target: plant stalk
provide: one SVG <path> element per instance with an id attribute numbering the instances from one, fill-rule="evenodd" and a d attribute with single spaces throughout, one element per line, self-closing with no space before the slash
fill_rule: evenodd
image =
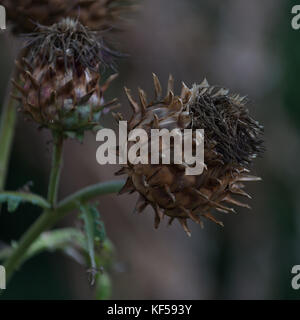
<path id="1" fill-rule="evenodd" d="M 39 217 L 29 229 L 23 236 L 20 240 L 17 246 L 13 251 L 9 258 L 8 258 L 4 264 L 6 272 L 7 283 L 9 281 L 16 270 L 20 266 L 23 259 L 26 254 L 28 249 L 31 245 L 38 237 L 43 231 L 51 227 L 55 221 L 55 217 L 52 213 L 52 210 L 45 210 L 43 214 Z"/>
<path id="2" fill-rule="evenodd" d="M 8 165 L 9 161 L 14 134 L 16 121 L 17 107 L 17 103 L 10 94 L 10 85 L 7 91 L 5 100 L 2 112 L 0 128 L 0 191 L 4 190 L 7 174 Z"/>
<path id="3" fill-rule="evenodd" d="M 3 106 L 1 111 L 0 128 L 0 192 L 4 190 L 5 187 L 10 156 L 13 142 L 15 129 L 16 125 L 17 115 L 17 109 L 18 101 L 12 97 L 18 95 L 18 91 L 12 84 L 11 80 L 14 79 L 17 81 L 19 72 L 15 64 L 11 73 L 11 77 L 9 78 L 5 97 L 3 102 Z M 12 55 L 13 59 L 20 59 L 24 53 L 22 50 L 18 54 L 14 49 Z"/>
<path id="4" fill-rule="evenodd" d="M 53 147 L 52 166 L 48 190 L 48 202 L 51 204 L 52 208 L 56 206 L 58 190 L 61 169 L 62 163 L 63 138 L 61 134 L 54 132 L 53 132 L 54 143 Z"/>
<path id="5" fill-rule="evenodd" d="M 70 196 L 59 203 L 56 209 L 47 209 L 36 221 L 23 236 L 19 242 L 18 246 L 15 248 L 10 256 L 4 264 L 6 270 L 7 282 L 10 280 L 14 273 L 22 264 L 29 248 L 39 236 L 40 234 L 54 226 L 59 221 L 68 213 L 77 208 L 79 202 L 86 202 L 98 196 L 108 194 L 119 192 L 124 185 L 124 180 L 119 180 L 115 181 L 112 181 L 96 184 L 85 188 Z"/>
<path id="6" fill-rule="evenodd" d="M 23 259 L 23 258 L 31 244 L 36 240 L 41 233 L 47 229 L 52 227 L 56 220 L 53 213 L 53 209 L 46 209 L 43 213 L 22 237 L 18 245 L 4 265 L 6 269 L 6 275 L 8 282 L 13 273 L 20 265 Z M 52 163 L 49 185 L 48 190 L 48 200 L 52 208 L 54 208 L 56 204 L 59 182 L 62 159 L 63 139 L 62 135 L 57 133 L 53 133 L 54 141 Z"/>

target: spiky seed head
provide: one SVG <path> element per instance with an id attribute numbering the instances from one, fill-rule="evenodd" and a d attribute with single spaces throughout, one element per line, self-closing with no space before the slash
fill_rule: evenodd
<path id="1" fill-rule="evenodd" d="M 151 129 L 178 129 L 182 131 L 186 129 L 204 129 L 205 134 L 204 155 L 206 167 L 201 175 L 190 176 L 185 174 L 185 167 L 172 163 L 168 165 L 162 164 L 128 164 L 115 174 L 126 174 L 128 178 L 124 187 L 120 193 L 138 191 L 139 197 L 135 208 L 135 212 L 141 212 L 149 205 L 154 209 L 156 229 L 164 216 L 168 216 L 170 225 L 176 218 L 188 235 L 191 235 L 187 225 L 187 220 L 192 220 L 202 226 L 203 217 L 223 226 L 222 222 L 212 214 L 216 211 L 228 213 L 235 212 L 231 205 L 250 207 L 238 199 L 238 197 L 251 197 L 243 190 L 245 181 L 257 181 L 261 178 L 249 175 L 249 169 L 253 159 L 263 151 L 262 140 L 263 127 L 250 117 L 247 106 L 247 99 L 238 95 L 230 94 L 228 90 L 212 86 L 205 80 L 199 85 L 194 85 L 190 90 L 183 82 L 181 94 L 177 97 L 173 91 L 173 76 L 169 77 L 167 93 L 165 97 L 161 98 L 162 90 L 157 76 L 153 74 L 155 93 L 155 100 L 148 103 L 144 91 L 140 90 L 140 102 L 136 101 L 128 88 L 126 92 L 129 103 L 133 111 L 133 115 L 128 124 L 128 132 L 134 128 L 143 128 L 147 133 Z M 171 141 L 171 151 L 174 146 Z M 120 114 L 117 119 L 122 119 Z"/>
<path id="2" fill-rule="evenodd" d="M 89 30 L 76 20 L 67 18 L 50 27 L 40 25 L 37 31 L 29 35 L 25 49 L 27 52 L 24 58 L 16 62 L 20 75 L 18 79 L 13 82 L 21 94 L 21 110 L 32 119 L 43 127 L 62 132 L 67 136 L 81 138 L 85 130 L 90 130 L 98 126 L 102 113 L 108 111 L 107 107 L 115 105 L 115 101 L 104 104 L 103 93 L 116 75 L 111 76 L 104 85 L 100 87 L 101 70 L 106 67 L 113 67 L 113 58 L 117 55 L 107 48 L 98 34 Z"/>
<path id="3" fill-rule="evenodd" d="M 14 33 L 18 34 L 21 33 L 33 32 L 35 28 L 36 23 L 49 26 L 60 21 L 63 17 L 68 17 L 79 20 L 84 25 L 88 27 L 92 30 L 97 30 L 97 31 L 110 29 L 119 30 L 124 24 L 123 13 L 127 11 L 131 11 L 135 9 L 136 0 L 37 0 L 0 0 L 0 5 L 2 5 L 6 8 L 8 21 L 12 24 Z"/>
<path id="4" fill-rule="evenodd" d="M 192 94 L 190 101 L 188 103 L 188 107 L 193 119 L 192 129 L 201 128 L 205 129 L 206 141 L 215 144 L 216 151 L 221 155 L 224 163 L 236 163 L 242 165 L 249 165 L 254 158 L 264 150 L 262 137 L 263 127 L 256 121 L 250 117 L 248 108 L 245 106 L 248 102 L 247 97 L 236 94 L 229 94 L 229 90 L 218 87 L 210 87 L 206 80 L 200 85 L 194 85 L 191 90 Z"/>

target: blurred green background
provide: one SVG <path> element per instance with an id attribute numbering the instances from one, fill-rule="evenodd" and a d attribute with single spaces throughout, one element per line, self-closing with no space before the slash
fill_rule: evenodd
<path id="1" fill-rule="evenodd" d="M 106 98 L 118 97 L 122 103 L 121 112 L 128 117 L 130 113 L 123 89 L 124 84 L 136 92 L 139 85 L 151 95 L 153 91 L 151 73 L 155 72 L 166 86 L 168 74 L 173 73 L 178 91 L 182 80 L 189 86 L 207 78 L 209 83 L 224 86 L 249 97 L 251 101 L 250 113 L 265 126 L 266 153 L 263 158 L 256 161 L 252 172 L 263 178 L 262 182 L 249 184 L 248 189 L 253 198 L 249 203 L 253 210 L 239 209 L 237 215 L 220 214 L 219 218 L 224 222 L 225 228 L 206 222 L 204 230 L 191 223 L 192 237 L 188 239 L 178 224 L 168 228 L 165 222 L 156 232 L 153 228 L 153 214 L 150 209 L 141 215 L 132 215 L 136 196 L 109 196 L 99 199 L 101 203 L 100 210 L 109 236 L 116 248 L 117 260 L 111 271 L 113 290 L 112 298 L 125 299 L 300 299 L 300 292 L 291 288 L 292 266 L 300 263 L 300 168 L 299 164 L 300 142 L 300 32 L 291 28 L 291 9 L 298 1 L 267 0 L 263 1 L 218 0 L 143 0 L 140 11 L 132 18 L 128 30 L 116 36 L 115 45 L 130 56 L 119 62 L 120 76 L 110 88 Z M 1 299 L 93 299 L 95 290 L 89 286 L 86 270 L 59 253 L 44 253 L 26 263 L 16 275 Z M 38 130 L 19 115 L 18 124 L 7 186 L 9 190 L 18 189 L 31 180 L 35 183 L 32 190 L 45 196 L 51 158 L 48 132 Z M 88 184 L 113 178 L 117 166 L 98 166 L 95 156 L 97 145 L 94 135 L 87 135 L 83 145 L 73 141 L 67 142 L 64 154 L 64 168 L 60 193 L 60 198 Z M 18 239 L 39 214 L 39 210 L 30 206 L 23 206 L 13 215 L 3 207 L 0 216 L 0 241 L 6 243 Z M 12 40 L 7 31 L 0 34 L 0 101 L 2 101 L 13 63 L 14 53 L 18 44 Z M 78 224 L 73 215 L 62 221 L 61 226 Z M 103 121 L 105 126 L 116 128 L 113 121 L 108 114 Z"/>

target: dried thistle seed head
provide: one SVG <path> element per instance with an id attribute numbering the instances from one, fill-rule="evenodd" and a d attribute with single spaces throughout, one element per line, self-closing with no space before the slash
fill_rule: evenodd
<path id="1" fill-rule="evenodd" d="M 224 164 L 234 164 L 247 165 L 264 150 L 262 137 L 263 127 L 249 115 L 248 109 L 246 106 L 248 102 L 246 97 L 243 97 L 237 94 L 233 95 L 228 93 L 230 91 L 223 88 L 210 86 L 205 78 L 201 85 L 194 85 L 192 89 L 192 97 L 188 103 L 188 107 L 193 119 L 191 129 L 204 128 L 207 142 L 215 144 L 215 149 L 222 157 Z"/>
<path id="2" fill-rule="evenodd" d="M 101 115 L 110 106 L 115 105 L 115 100 L 105 105 L 103 97 L 104 92 L 115 75 L 109 78 L 103 86 L 99 84 L 101 76 L 100 68 L 112 65 L 115 54 L 103 45 L 103 41 L 98 39 L 97 34 L 88 30 L 78 21 L 67 18 L 50 27 L 40 26 L 37 32 L 30 35 L 26 46 L 27 56 L 17 63 L 20 74 L 19 78 L 14 83 L 21 93 L 21 110 L 31 118 L 43 127 L 63 132 L 68 136 L 81 138 L 85 130 L 90 130 L 98 126 Z"/>
<path id="3" fill-rule="evenodd" d="M 134 9 L 135 0 L 13 0 L 0 0 L 0 4 L 6 7 L 8 21 L 12 23 L 14 33 L 22 33 L 33 32 L 35 28 L 35 23 L 37 23 L 49 26 L 59 21 L 66 16 L 76 19 L 93 30 L 103 30 L 112 28 L 116 29 L 122 27 L 122 20 L 123 12 Z"/>
<path id="4" fill-rule="evenodd" d="M 185 174 L 184 166 L 172 163 L 168 165 L 162 164 L 128 164 L 115 174 L 128 174 L 127 182 L 120 193 L 137 191 L 140 195 L 134 211 L 141 212 L 149 205 L 154 209 L 156 229 L 164 216 L 168 216 L 171 224 L 176 218 L 189 236 L 190 234 L 187 224 L 188 218 L 202 226 L 202 216 L 222 226 L 223 225 L 212 213 L 213 211 L 230 213 L 235 211 L 230 205 L 235 205 L 245 207 L 249 207 L 236 197 L 251 197 L 243 190 L 245 181 L 257 181 L 261 178 L 249 175 L 249 166 L 256 155 L 262 151 L 262 127 L 249 116 L 245 98 L 235 95 L 229 94 L 228 90 L 209 86 L 206 80 L 190 89 L 183 82 L 181 95 L 175 96 L 173 92 L 173 77 L 169 78 L 167 95 L 161 99 L 161 86 L 157 76 L 153 75 L 155 91 L 155 100 L 147 103 L 146 94 L 140 89 L 140 102 L 136 102 L 127 88 L 126 92 L 129 102 L 133 110 L 133 115 L 129 122 L 128 130 L 135 128 L 143 128 L 147 133 L 151 129 L 178 129 L 182 131 L 187 128 L 205 130 L 204 154 L 206 167 L 201 175 L 189 176 Z M 171 142 L 171 151 L 174 146 Z"/>
<path id="5" fill-rule="evenodd" d="M 47 26 L 39 25 L 36 31 L 26 35 L 27 41 L 24 48 L 27 48 L 29 62 L 32 63 L 37 56 L 41 57 L 42 62 L 47 61 L 47 63 L 56 66 L 56 63 L 63 61 L 66 69 L 79 65 L 89 69 L 95 71 L 100 67 L 107 67 L 115 69 L 114 59 L 122 55 L 109 49 L 104 43 L 103 39 L 100 35 L 99 32 L 91 31 L 77 20 L 69 18 L 63 18 L 60 22 L 56 23 L 49 27 Z"/>

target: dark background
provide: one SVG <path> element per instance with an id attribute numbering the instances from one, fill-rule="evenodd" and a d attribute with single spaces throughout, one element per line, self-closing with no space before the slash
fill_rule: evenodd
<path id="1" fill-rule="evenodd" d="M 220 1 L 214 0 L 144 0 L 140 10 L 132 19 L 128 30 L 118 35 L 114 40 L 118 48 L 130 55 L 119 63 L 120 76 L 109 89 L 108 97 L 118 97 L 122 103 L 121 112 L 128 117 L 130 113 L 123 89 L 124 84 L 135 91 L 139 85 L 150 94 L 153 90 L 151 73 L 156 72 L 165 88 L 169 72 L 175 77 L 178 93 L 182 79 L 188 86 L 201 82 L 205 76 L 211 84 L 222 85 L 249 97 L 252 102 L 250 113 L 265 126 L 266 152 L 263 159 L 256 160 L 253 172 L 263 178 L 263 182 L 248 184 L 248 190 L 253 197 L 249 203 L 253 210 L 238 209 L 238 215 L 220 214 L 219 218 L 225 223 L 225 229 L 207 222 L 203 231 L 198 225 L 190 224 L 193 236 L 189 239 L 179 225 L 175 224 L 169 228 L 164 222 L 156 232 L 153 227 L 153 214 L 150 209 L 140 215 L 132 214 L 137 195 L 102 197 L 100 209 L 107 231 L 117 250 L 117 261 L 110 273 L 113 281 L 113 299 L 296 299 L 300 297 L 300 292 L 291 288 L 291 267 L 300 263 L 300 189 L 299 185 L 300 118 L 299 83 L 300 65 L 300 32 L 291 28 L 291 8 L 297 1 L 264 0 L 241 1 L 237 0 Z M 89 286 L 85 270 L 58 253 L 44 253 L 27 262 L 15 276 L 3 298 L 35 299 L 89 299 L 94 297 L 94 291 Z M 39 131 L 30 123 L 24 122 L 20 114 L 13 152 L 7 189 L 12 190 L 22 187 L 29 180 L 34 181 L 33 191 L 46 195 L 51 154 L 49 134 L 45 131 Z M 86 185 L 113 178 L 118 166 L 98 166 L 95 156 L 98 145 L 93 134 L 87 134 L 83 145 L 73 141 L 67 141 L 64 153 L 64 164 L 60 194 L 61 198 Z M 10 214 L 3 208 L 0 217 L 0 240 L 6 242 L 17 239 L 39 214 L 39 210 L 30 206 L 22 206 L 16 213 Z M 17 44 L 5 31 L 0 37 L 0 101 L 2 101 L 10 73 Z M 103 119 L 104 126 L 116 128 L 110 115 Z M 75 214 L 61 223 L 61 225 L 76 225 Z"/>

